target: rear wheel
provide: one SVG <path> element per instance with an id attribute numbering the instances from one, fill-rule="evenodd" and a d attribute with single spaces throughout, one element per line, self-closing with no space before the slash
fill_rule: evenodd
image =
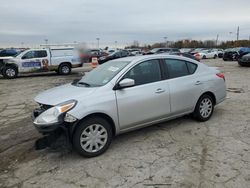
<path id="1" fill-rule="evenodd" d="M 75 149 L 79 154 L 84 156 L 87 157 L 94 157 L 99 155 L 105 152 L 108 148 L 111 143 L 112 137 L 112 130 L 111 126 L 105 119 L 98 117 L 92 117 L 88 119 L 80 123 L 80 124 L 75 131 L 75 132 L 73 136 L 73 145 Z"/>
<path id="2" fill-rule="evenodd" d="M 7 66 L 3 68 L 2 73 L 4 78 L 11 79 L 16 78 L 18 74 L 18 71 L 16 67 L 14 66 Z"/>
<path id="3" fill-rule="evenodd" d="M 211 96 L 206 94 L 204 95 L 202 95 L 198 101 L 196 105 L 195 110 L 193 114 L 195 119 L 197 119 L 199 121 L 203 122 L 209 120 L 213 113 L 214 107 L 214 102 Z"/>
<path id="4" fill-rule="evenodd" d="M 217 55 L 214 55 L 214 59 L 218 58 L 217 57 Z"/>
<path id="5" fill-rule="evenodd" d="M 57 72 L 59 73 L 57 74 L 63 75 L 67 75 L 71 73 L 71 68 L 70 64 L 66 63 L 64 63 L 60 65 Z"/>
<path id="6" fill-rule="evenodd" d="M 205 54 L 202 58 L 202 59 L 206 59 L 206 58 Z"/>

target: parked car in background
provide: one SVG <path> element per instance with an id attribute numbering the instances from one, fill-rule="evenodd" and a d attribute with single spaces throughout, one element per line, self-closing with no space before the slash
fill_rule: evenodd
<path id="1" fill-rule="evenodd" d="M 199 121 L 208 121 L 212 115 L 214 110 L 214 106 L 225 100 L 226 96 L 226 92 L 225 77 L 218 69 L 209 67 L 192 59 L 179 56 L 165 55 L 152 55 L 150 56 L 136 56 L 118 59 L 108 62 L 96 68 L 84 76 L 81 80 L 48 90 L 35 97 L 35 101 L 39 104 L 39 108 L 34 110 L 33 115 L 33 122 L 36 129 L 48 138 L 50 134 L 54 139 L 56 134 L 65 131 L 69 141 L 73 144 L 73 148 L 81 155 L 88 157 L 95 157 L 105 152 L 108 148 L 114 136 L 123 133 L 168 120 L 183 116 L 187 114 L 191 114 Z"/>
<path id="2" fill-rule="evenodd" d="M 132 49 L 127 49 L 125 50 L 129 51 L 131 56 L 135 56 L 142 55 L 142 50 L 138 48 L 130 48 Z"/>
<path id="3" fill-rule="evenodd" d="M 240 47 L 239 53 L 239 57 L 237 58 L 240 58 L 245 55 L 249 53 L 250 53 L 250 47 L 242 47 L 241 49 Z"/>
<path id="4" fill-rule="evenodd" d="M 80 50 L 80 58 L 82 63 L 87 63 L 91 62 L 93 57 L 99 58 L 105 56 L 109 55 L 108 53 L 100 49 L 89 49 L 85 50 Z"/>
<path id="5" fill-rule="evenodd" d="M 106 53 L 110 54 L 114 54 L 113 53 L 118 51 L 122 49 L 114 48 L 108 48 L 106 51 Z"/>
<path id="6" fill-rule="evenodd" d="M 249 53 L 245 55 L 244 55 L 238 59 L 238 64 L 241 66 L 250 66 L 250 53 Z"/>
<path id="7" fill-rule="evenodd" d="M 200 59 L 205 59 L 214 58 L 214 59 L 218 57 L 218 51 L 214 49 L 210 49 L 206 50 L 203 50 L 197 53 L 196 54 L 202 58 Z"/>
<path id="8" fill-rule="evenodd" d="M 249 53 L 250 53 L 250 48 L 246 47 L 241 47 L 237 48 L 233 48 L 225 50 L 223 57 L 224 62 L 225 61 L 229 60 L 234 61 L 236 61 L 243 56 Z"/>
<path id="9" fill-rule="evenodd" d="M 181 48 L 180 51 L 182 53 L 189 53 L 193 51 L 195 49 L 191 48 Z"/>
<path id="10" fill-rule="evenodd" d="M 224 61 L 229 61 L 227 60 L 233 61 L 238 59 L 239 53 L 239 49 L 241 48 L 231 48 L 227 49 L 224 51 L 223 58 Z"/>
<path id="11" fill-rule="evenodd" d="M 50 71 L 55 71 L 59 74 L 64 75 L 70 74 L 72 68 L 83 66 L 80 62 L 79 55 L 75 49 L 71 48 L 61 48 L 59 49 L 30 49 L 22 52 L 15 57 L 8 59 L 4 60 L 0 64 L 0 73 L 6 78 L 16 78 L 19 73 L 45 72 Z"/>
<path id="12" fill-rule="evenodd" d="M 180 50 L 176 48 L 155 48 L 144 54 L 145 55 L 149 55 L 156 54 L 167 53 L 180 52 Z"/>
<path id="13" fill-rule="evenodd" d="M 204 50 L 207 50 L 204 48 L 195 48 L 197 49 L 193 49 L 193 50 L 189 52 L 190 54 L 194 55 Z"/>
<path id="14" fill-rule="evenodd" d="M 121 50 L 117 51 L 106 56 L 103 56 L 98 59 L 98 63 L 101 64 L 102 64 L 110 60 L 116 59 L 129 56 L 130 55 L 129 51 L 125 50 Z"/>
<path id="15" fill-rule="evenodd" d="M 176 55 L 185 57 L 198 61 L 200 61 L 200 59 L 195 56 L 188 53 L 176 52 L 174 53 L 170 53 L 170 55 Z"/>
<path id="16" fill-rule="evenodd" d="M 218 56 L 219 58 L 223 58 L 224 52 L 224 50 L 222 49 L 217 49 Z"/>
<path id="17" fill-rule="evenodd" d="M 17 54 L 21 52 L 21 50 L 17 49 L 4 49 L 0 51 L 0 57 L 12 57 L 17 55 Z"/>
<path id="18" fill-rule="evenodd" d="M 12 49 L 4 49 L 0 51 L 0 68 L 2 63 L 3 65 L 3 61 L 11 58 L 18 55 L 18 54 L 22 52 L 23 51 L 19 49 L 15 49 L 11 48 Z"/>

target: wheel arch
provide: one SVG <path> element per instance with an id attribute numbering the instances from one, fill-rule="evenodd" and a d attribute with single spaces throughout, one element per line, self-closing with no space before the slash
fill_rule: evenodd
<path id="1" fill-rule="evenodd" d="M 73 135 L 76 129 L 79 125 L 82 122 L 90 118 L 99 117 L 100 117 L 106 120 L 110 123 L 112 130 L 113 135 L 115 136 L 117 132 L 117 128 L 116 127 L 113 119 L 108 115 L 104 113 L 98 112 L 94 113 L 88 115 L 84 117 L 72 128 L 71 132 L 71 136 Z"/>
<path id="2" fill-rule="evenodd" d="M 16 68 L 18 72 L 18 65 L 14 63 L 4 63 L 6 64 L 2 67 L 12 66 Z"/>
<path id="3" fill-rule="evenodd" d="M 62 62 L 58 65 L 60 66 L 64 64 L 66 64 L 70 65 L 71 69 L 72 67 L 72 63 L 68 61 L 64 61 L 66 62 Z"/>
<path id="4" fill-rule="evenodd" d="M 210 91 L 207 91 L 205 92 L 201 95 L 200 96 L 198 100 L 196 101 L 198 102 L 200 98 L 204 95 L 209 95 L 211 97 L 213 101 L 212 101 L 215 106 L 216 104 L 216 97 L 214 93 Z"/>

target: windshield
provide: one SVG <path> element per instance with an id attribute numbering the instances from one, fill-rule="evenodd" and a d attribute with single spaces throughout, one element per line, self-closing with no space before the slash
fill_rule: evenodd
<path id="1" fill-rule="evenodd" d="M 79 86 L 92 87 L 96 87 L 105 85 L 107 83 L 124 68 L 124 67 L 130 63 L 130 61 L 109 61 L 99 66 L 95 69 L 86 74 L 83 78 L 74 84 L 75 85 L 81 87 Z"/>

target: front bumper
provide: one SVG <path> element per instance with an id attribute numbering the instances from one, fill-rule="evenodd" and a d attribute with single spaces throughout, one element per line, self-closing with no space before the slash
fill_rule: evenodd
<path id="1" fill-rule="evenodd" d="M 244 66 L 250 66 L 250 60 L 238 59 L 238 64 Z"/>

